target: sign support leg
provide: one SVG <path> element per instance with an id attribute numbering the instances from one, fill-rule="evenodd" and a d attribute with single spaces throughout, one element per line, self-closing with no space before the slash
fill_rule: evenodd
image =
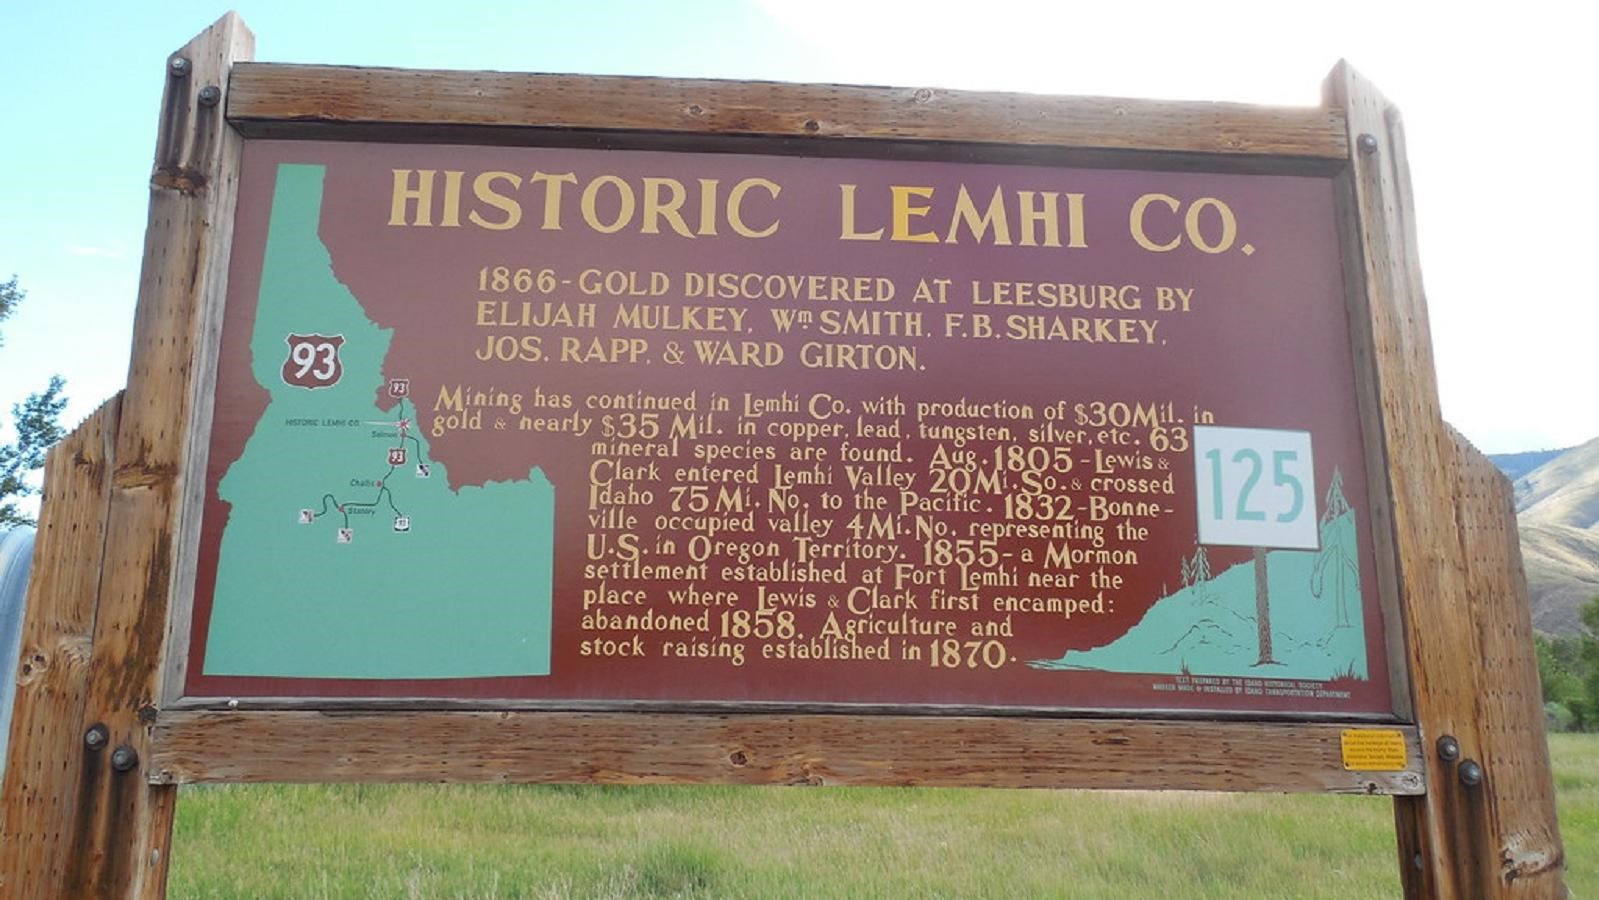
<path id="1" fill-rule="evenodd" d="M 25 660 L 12 748 L 4 789 L 0 871 L 7 896 L 161 897 L 165 891 L 175 787 L 149 784 L 150 735 L 161 695 L 162 658 L 175 591 L 194 580 L 182 537 L 198 524 L 185 515 L 203 482 L 192 437 L 209 421 L 210 351 L 228 263 L 241 140 L 223 118 L 232 62 L 251 58 L 254 37 L 231 12 L 168 58 L 134 331 L 135 354 L 126 389 L 53 452 L 25 638 Z"/>
<path id="2" fill-rule="evenodd" d="M 1428 792 L 1394 801 L 1401 875 L 1407 897 L 1564 897 L 1564 856 L 1557 823 L 1527 601 L 1510 486 L 1493 465 L 1442 421 L 1419 266 L 1403 129 L 1397 111 L 1373 86 L 1344 63 L 1326 81 L 1327 104 L 1345 112 L 1351 150 L 1350 171 L 1358 261 L 1348 274 L 1357 282 L 1356 301 L 1369 307 L 1370 333 L 1363 342 L 1376 373 L 1376 414 L 1366 420 L 1388 452 L 1393 540 L 1400 574 L 1399 600 L 1415 721 L 1420 730 Z"/>

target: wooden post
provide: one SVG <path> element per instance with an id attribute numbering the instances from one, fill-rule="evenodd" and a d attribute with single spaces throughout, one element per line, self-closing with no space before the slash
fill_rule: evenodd
<path id="1" fill-rule="evenodd" d="M 193 435 L 202 433 L 210 413 L 200 384 L 206 380 L 227 266 L 241 141 L 224 119 L 228 75 L 233 62 L 251 57 L 254 37 L 231 12 L 168 58 L 127 390 L 54 452 L 25 631 L 31 671 L 24 670 L 5 786 L 0 864 L 7 897 L 158 897 L 164 895 L 175 788 L 150 784 L 147 765 L 172 593 L 192 578 L 179 554 L 202 479 Z"/>
<path id="2" fill-rule="evenodd" d="M 1340 63 L 1326 82 L 1327 104 L 1345 111 L 1351 150 L 1351 186 L 1356 217 L 1355 303 L 1369 307 L 1371 363 L 1380 413 L 1372 422 L 1388 455 L 1392 521 L 1414 713 L 1419 727 L 1428 787 L 1426 795 L 1395 799 L 1401 877 L 1408 897 L 1564 897 L 1563 854 L 1553 807 L 1553 786 L 1542 722 L 1525 587 L 1508 484 L 1483 456 L 1454 435 L 1441 420 L 1424 293 L 1421 284 L 1403 129 L 1396 109 L 1350 67 Z"/>
<path id="3" fill-rule="evenodd" d="M 42 507 L 20 646 L 17 686 L 3 791 L 0 795 L 0 897 L 47 897 L 61 895 L 67 840 L 82 827 L 76 802 L 84 782 L 105 777 L 107 748 L 88 749 L 78 728 L 87 694 L 90 651 L 98 593 L 120 398 L 109 401 L 50 452 L 45 465 L 45 502 Z"/>

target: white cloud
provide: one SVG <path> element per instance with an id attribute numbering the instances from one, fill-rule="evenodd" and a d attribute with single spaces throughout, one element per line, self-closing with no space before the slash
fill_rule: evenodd
<path id="1" fill-rule="evenodd" d="M 92 257 L 119 260 L 127 258 L 128 254 L 126 246 L 120 241 L 114 240 L 97 244 L 70 244 L 65 248 L 68 254 L 75 257 Z"/>

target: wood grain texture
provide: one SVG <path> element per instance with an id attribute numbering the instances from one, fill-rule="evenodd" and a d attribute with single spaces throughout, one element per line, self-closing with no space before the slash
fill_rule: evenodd
<path id="1" fill-rule="evenodd" d="M 131 772 L 104 771 L 94 782 L 86 781 L 75 805 L 76 824 L 62 896 L 163 897 L 175 794 L 171 788 L 149 785 L 142 775 L 157 699 L 170 596 L 181 580 L 176 535 L 189 525 L 185 501 L 203 472 L 191 468 L 197 368 L 202 360 L 203 308 L 216 299 L 226 272 L 241 139 L 224 122 L 220 104 L 203 102 L 202 92 L 225 85 L 232 61 L 251 54 L 254 40 L 237 16 L 230 13 L 174 54 L 188 61 L 186 72 L 168 71 L 154 166 L 144 258 L 134 323 L 133 352 L 116 438 L 104 555 L 89 665 L 89 691 L 77 732 L 101 721 L 110 729 L 110 748 L 129 747 L 140 759 Z"/>
<path id="2" fill-rule="evenodd" d="M 1393 504 L 1388 473 L 1389 465 L 1384 438 L 1384 407 L 1380 396 L 1370 302 L 1367 294 L 1360 214 L 1351 172 L 1347 170 L 1335 178 L 1334 185 L 1355 380 L 1357 407 L 1360 419 L 1369 508 L 1366 514 L 1375 556 L 1374 572 L 1384 624 L 1385 653 L 1389 669 L 1390 696 L 1395 716 L 1407 721 L 1414 721 L 1408 652 L 1400 596 Z"/>
<path id="3" fill-rule="evenodd" d="M 1498 487 L 1487 487 L 1486 462 L 1458 442 L 1442 422 L 1418 255 L 1403 128 L 1398 113 L 1369 82 L 1341 63 L 1326 83 L 1327 104 L 1345 111 L 1352 151 L 1350 183 L 1358 223 L 1355 274 L 1369 315 L 1371 363 L 1380 409 L 1375 438 L 1385 451 L 1401 614 L 1415 715 L 1424 748 L 1429 792 L 1423 797 L 1396 799 L 1399 863 L 1407 897 L 1564 897 L 1561 864 L 1542 855 L 1559 852 L 1558 825 L 1542 803 L 1527 805 L 1527 797 L 1552 787 L 1536 690 L 1525 687 L 1525 666 L 1531 665 L 1530 623 L 1519 635 L 1515 623 L 1528 615 L 1514 535 L 1515 524 Z M 1501 763 L 1512 756 L 1524 763 L 1488 771 L 1484 784 L 1467 787 L 1458 776 L 1463 760 L 1484 761 L 1491 755 Z M 1516 805 L 1514 834 L 1497 830 L 1494 810 L 1504 804 Z M 1460 760 L 1443 760 L 1434 748 L 1446 734 L 1460 742 Z"/>
<path id="4" fill-rule="evenodd" d="M 66 853 L 78 821 L 74 804 L 85 782 L 106 777 L 106 750 L 95 752 L 86 749 L 80 724 L 88 691 L 89 661 L 98 595 L 120 396 L 111 399 L 48 453 L 44 475 L 44 494 L 20 647 L 17 685 L 3 789 L 0 793 L 0 897 L 46 897 L 59 895 L 66 867 Z"/>
<path id="5" fill-rule="evenodd" d="M 1408 897 L 1451 897 L 1459 894 L 1453 845 L 1439 829 L 1444 820 L 1441 799 L 1450 786 L 1436 782 L 1453 774 L 1440 770 L 1430 746 L 1441 734 L 1458 727 L 1444 711 L 1463 708 L 1469 699 L 1466 681 L 1471 659 L 1461 601 L 1461 555 L 1452 527 L 1451 490 L 1424 298 L 1421 287 L 1402 131 L 1396 113 L 1376 89 L 1344 63 L 1330 75 L 1326 87 L 1328 106 L 1345 109 L 1351 153 L 1351 181 L 1358 224 L 1358 274 L 1369 311 L 1373 368 L 1381 411 L 1379 439 L 1385 448 L 1402 612 L 1415 713 L 1420 724 L 1431 791 L 1424 797 L 1395 804 L 1402 879 Z"/>
<path id="6" fill-rule="evenodd" d="M 1269 108 L 1238 104 L 1152 101 L 945 90 L 626 77 L 414 70 L 252 63 L 235 68 L 227 110 L 230 121 L 246 136 L 290 136 L 294 125 L 532 128 L 814 138 L 865 138 L 904 141 L 945 141 L 1341 160 L 1347 156 L 1346 131 L 1339 110 L 1324 108 Z"/>
<path id="7" fill-rule="evenodd" d="M 1488 779 L 1482 791 L 1465 791 L 1464 802 L 1486 837 L 1485 852 L 1477 853 L 1474 862 L 1487 870 L 1481 874 L 1502 888 L 1501 897 L 1563 897 L 1564 850 L 1556 816 L 1554 786 L 1546 736 L 1529 601 L 1516 524 L 1514 494 L 1510 480 L 1485 456 L 1450 428 L 1456 523 L 1465 560 L 1466 592 L 1472 613 L 1469 622 L 1476 629 L 1475 742 Z"/>
<path id="8" fill-rule="evenodd" d="M 1109 788 L 1416 793 L 1424 789 L 1418 768 L 1401 772 L 1345 772 L 1340 764 L 1340 725 L 1170 722 L 959 717 L 500 712 L 343 713 L 299 711 L 208 712 L 162 712 L 155 727 L 151 777 L 158 782 L 510 782 L 816 784 Z M 1412 762 L 1420 761 L 1413 729 L 1406 729 Z"/>

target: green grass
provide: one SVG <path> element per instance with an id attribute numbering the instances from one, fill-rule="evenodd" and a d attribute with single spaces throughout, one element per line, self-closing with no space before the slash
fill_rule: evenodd
<path id="1" fill-rule="evenodd" d="M 1567 883 L 1574 897 L 1599 897 L 1599 735 L 1556 734 L 1549 737 L 1553 764 L 1557 809 L 1568 866 Z"/>
<path id="2" fill-rule="evenodd" d="M 170 897 L 262 898 L 877 897 L 1001 896 L 1226 898 L 1249 897 L 1366 898 L 1398 895 L 1391 803 L 1383 798 L 1302 795 L 818 788 L 312 785 L 186 787 L 178 807 Z M 1550 739 L 1573 896 L 1599 897 L 1599 736 L 1556 735 Z"/>

